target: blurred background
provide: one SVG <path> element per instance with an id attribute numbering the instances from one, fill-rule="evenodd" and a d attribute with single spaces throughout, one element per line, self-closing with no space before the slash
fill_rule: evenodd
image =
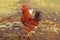
<path id="1" fill-rule="evenodd" d="M 21 23 L 20 18 L 22 13 L 21 12 L 21 8 L 23 4 L 26 4 L 28 8 L 28 9 L 32 9 L 35 10 L 33 11 L 38 10 L 42 12 L 41 14 L 42 18 L 40 22 L 39 21 L 40 24 L 32 30 L 32 37 L 31 35 L 30 40 L 55 40 L 60 40 L 60 0 L 0 0 L 0 40 L 29 40 L 28 38 L 22 36 L 28 35 L 27 34 L 28 32 L 24 29 L 24 25 Z M 30 15 L 33 16 L 34 16 L 34 12 Z"/>

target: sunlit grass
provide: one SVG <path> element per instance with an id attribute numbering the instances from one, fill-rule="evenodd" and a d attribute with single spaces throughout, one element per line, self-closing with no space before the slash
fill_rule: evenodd
<path id="1" fill-rule="evenodd" d="M 59 11 L 60 9 L 60 0 L 35 0 L 30 2 L 32 3 L 30 4 L 34 4 L 34 7 L 38 7 L 38 10 L 40 8 L 44 10 L 51 11 Z"/>
<path id="2" fill-rule="evenodd" d="M 30 0 L 32 1 L 25 0 L 27 1 L 23 0 L 0 0 L 0 13 L 10 13 L 17 9 L 18 8 L 17 4 L 18 6 L 18 2 L 22 3 L 22 4 L 28 2 L 28 5 L 30 5 L 29 8 L 31 6 L 35 8 L 41 9 L 42 11 L 42 9 L 46 11 L 57 11 L 55 12 L 60 11 L 60 0 Z M 20 1 L 21 1 L 22 2 L 20 2 Z"/>
<path id="3" fill-rule="evenodd" d="M 0 13 L 10 13 L 15 10 L 16 10 L 18 2 L 20 1 L 18 0 L 0 0 Z"/>

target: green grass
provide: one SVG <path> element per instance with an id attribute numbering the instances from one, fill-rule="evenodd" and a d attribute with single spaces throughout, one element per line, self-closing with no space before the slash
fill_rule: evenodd
<path id="1" fill-rule="evenodd" d="M 17 9 L 18 5 L 17 7 L 18 2 L 23 3 L 21 4 L 28 2 L 28 5 L 31 5 L 28 7 L 33 6 L 31 7 L 35 8 L 47 11 L 55 11 L 59 12 L 60 10 L 60 0 L 0 0 L 0 13 L 9 13 L 13 12 L 13 10 Z"/>
<path id="2" fill-rule="evenodd" d="M 40 8 L 41 8 L 45 10 L 46 10 L 50 11 L 48 10 L 52 11 L 50 10 L 56 11 L 60 11 L 60 0 L 36 0 L 31 2 L 36 5 L 38 6 L 34 6 Z"/>

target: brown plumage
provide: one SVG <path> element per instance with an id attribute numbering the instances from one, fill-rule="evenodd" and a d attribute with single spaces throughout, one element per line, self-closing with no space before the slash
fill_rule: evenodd
<path id="1" fill-rule="evenodd" d="M 23 13 L 22 11 L 21 21 L 25 27 L 25 29 L 29 32 L 31 32 L 35 26 L 36 26 L 40 23 L 37 23 L 41 20 L 41 16 L 39 11 L 36 11 L 35 14 L 34 18 L 32 18 L 31 19 L 30 14 L 27 7 L 25 6 L 27 5 L 23 5 L 22 8 Z"/>

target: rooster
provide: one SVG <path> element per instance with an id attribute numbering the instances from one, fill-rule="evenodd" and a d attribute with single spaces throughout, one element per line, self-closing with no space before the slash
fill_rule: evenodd
<path id="1" fill-rule="evenodd" d="M 25 29 L 29 32 L 31 32 L 35 26 L 36 26 L 40 23 L 39 22 L 41 19 L 40 11 L 35 11 L 35 15 L 34 18 L 31 18 L 30 13 L 26 5 L 23 5 L 22 8 L 22 12 L 21 21 L 25 27 Z"/>

